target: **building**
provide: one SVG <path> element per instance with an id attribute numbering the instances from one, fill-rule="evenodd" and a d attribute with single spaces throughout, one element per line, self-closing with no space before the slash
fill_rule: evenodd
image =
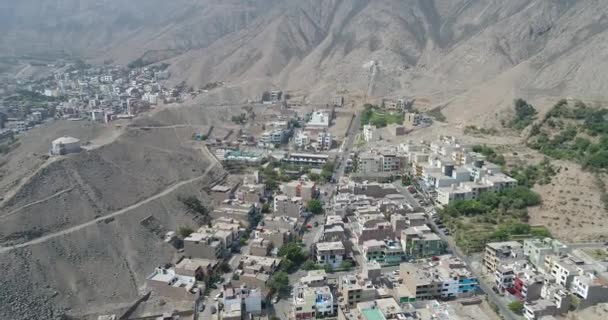
<path id="1" fill-rule="evenodd" d="M 262 226 L 262 230 L 256 230 L 256 238 L 260 238 L 264 239 L 270 243 L 273 248 L 281 248 L 291 237 L 291 232 L 287 229 L 281 228 L 277 229 L 271 228 L 263 228 Z"/>
<path id="2" fill-rule="evenodd" d="M 203 286 L 198 284 L 195 278 L 196 277 L 180 275 L 176 273 L 175 269 L 171 268 L 157 267 L 152 274 L 149 275 L 146 279 L 148 286 L 154 289 L 160 296 L 178 300 L 196 300 L 204 290 Z"/>
<path id="3" fill-rule="evenodd" d="M 316 111 L 311 114 L 310 119 L 307 124 L 307 127 L 319 127 L 326 128 L 330 126 L 331 121 L 331 117 L 329 113 L 328 112 L 320 111 Z"/>
<path id="4" fill-rule="evenodd" d="M 294 139 L 295 146 L 300 149 L 304 149 L 311 143 L 311 139 L 308 133 L 304 131 L 298 131 Z"/>
<path id="5" fill-rule="evenodd" d="M 608 302 L 608 282 L 604 279 L 597 276 L 590 272 L 585 273 L 574 277 L 571 287 L 572 293 L 576 295 L 580 300 L 579 308 L 583 308 L 600 303 Z"/>
<path id="6" fill-rule="evenodd" d="M 541 298 L 541 291 L 544 284 L 544 277 L 533 271 L 525 269 L 526 270 L 516 271 L 515 276 L 512 287 L 508 291 L 513 295 L 519 299 L 524 302 L 529 302 L 537 300 Z"/>
<path id="7" fill-rule="evenodd" d="M 180 275 L 192 277 L 200 281 L 209 278 L 213 273 L 216 269 L 219 264 L 217 260 L 202 259 L 196 258 L 182 258 L 175 266 L 175 273 Z"/>
<path id="8" fill-rule="evenodd" d="M 491 274 L 495 274 L 498 267 L 502 265 L 505 265 L 518 259 L 521 260 L 523 256 L 523 245 L 516 241 L 508 241 L 502 242 L 487 243 L 483 255 L 483 263 L 485 271 Z"/>
<path id="9" fill-rule="evenodd" d="M 289 136 L 289 134 L 288 130 L 283 128 L 279 128 L 279 129 L 270 130 L 263 133 L 260 139 L 260 142 L 266 145 L 278 145 L 282 144 L 286 141 Z"/>
<path id="10" fill-rule="evenodd" d="M 559 241 L 555 239 L 546 238 L 544 239 L 530 239 L 524 240 L 523 245 L 523 252 L 530 262 L 539 270 L 543 270 L 545 265 L 545 257 L 548 255 L 553 255 L 564 256 L 571 252 L 570 248 Z"/>
<path id="11" fill-rule="evenodd" d="M 428 226 L 423 225 L 421 226 L 411 227 L 406 229 L 401 232 L 401 244 L 407 257 L 418 259 L 441 255 L 444 251 L 445 245 L 439 236 L 433 232 Z"/>
<path id="12" fill-rule="evenodd" d="M 248 255 L 243 255 L 240 261 L 237 269 L 234 274 L 238 277 L 238 280 L 233 280 L 231 283 L 240 285 L 244 284 L 251 288 L 259 288 L 266 295 L 268 292 L 267 284 L 270 278 L 278 268 L 281 261 L 282 260 L 278 258 L 264 257 Z"/>
<path id="13" fill-rule="evenodd" d="M 212 260 L 217 259 L 222 257 L 225 248 L 221 240 L 212 233 L 200 233 L 196 232 L 191 234 L 184 239 L 184 253 L 187 257 L 200 258 Z"/>
<path id="14" fill-rule="evenodd" d="M 329 159 L 329 155 L 325 154 L 320 154 L 298 153 L 291 153 L 286 157 L 281 160 L 283 162 L 298 165 L 305 165 L 317 167 L 322 167 Z"/>
<path id="15" fill-rule="evenodd" d="M 339 107 L 343 107 L 344 103 L 344 97 L 342 96 L 334 96 L 332 100 L 333 107 L 334 106 Z"/>
<path id="16" fill-rule="evenodd" d="M 284 184 L 282 190 L 285 195 L 289 197 L 299 197 L 303 201 L 307 201 L 312 199 L 316 197 L 317 192 L 316 187 L 316 183 L 312 181 L 305 179 L 301 179 L 289 182 Z"/>
<path id="17" fill-rule="evenodd" d="M 50 153 L 53 155 L 63 155 L 71 153 L 78 153 L 81 149 L 81 145 L 80 140 L 72 137 L 65 136 L 56 139 L 52 141 Z"/>
<path id="18" fill-rule="evenodd" d="M 304 286 L 313 287 L 319 287 L 326 286 L 327 284 L 327 274 L 325 270 L 321 269 L 319 270 L 311 270 L 307 272 L 307 275 L 301 278 L 300 279 L 299 283 Z"/>
<path id="19" fill-rule="evenodd" d="M 531 302 L 525 303 L 523 312 L 524 316 L 527 320 L 540 320 L 547 316 L 552 316 L 566 313 L 570 306 L 570 296 L 564 291 L 560 290 L 550 299 L 541 299 Z"/>
<path id="20" fill-rule="evenodd" d="M 330 288 L 326 286 L 320 287 L 297 286 L 293 290 L 292 310 L 294 320 L 300 320 L 333 318 L 337 317 L 338 311 L 338 305 L 335 300 Z"/>
<path id="21" fill-rule="evenodd" d="M 470 296 L 475 292 L 478 287 L 478 281 L 470 272 L 462 261 L 450 255 L 437 257 L 436 261 L 416 263 L 402 263 L 400 267 L 400 274 L 407 290 L 411 295 L 407 300 L 412 301 L 441 299 L 445 300 L 450 299 Z"/>
<path id="22" fill-rule="evenodd" d="M 256 256 L 267 256 L 272 248 L 272 244 L 267 240 L 263 238 L 255 238 L 254 240 L 253 238 L 250 248 L 250 254 Z"/>
<path id="23" fill-rule="evenodd" d="M 303 203 L 302 198 L 298 197 L 289 197 L 285 195 L 279 195 L 274 198 L 274 215 L 291 217 L 298 218 L 302 216 L 305 211 Z"/>
<path id="24" fill-rule="evenodd" d="M 409 112 L 411 113 L 405 113 L 404 116 L 404 125 L 408 126 L 409 127 L 418 126 L 420 123 L 422 119 L 421 115 L 417 113 L 413 113 Z"/>
<path id="25" fill-rule="evenodd" d="M 320 242 L 315 244 L 315 248 L 314 253 L 315 259 L 319 265 L 324 266 L 328 265 L 334 268 L 339 268 L 343 261 L 346 251 L 344 244 L 340 241 L 336 241 L 334 242 Z"/>
<path id="26" fill-rule="evenodd" d="M 381 265 L 386 266 L 397 265 L 401 263 L 405 257 L 404 253 L 401 247 L 397 241 L 393 240 L 385 240 L 381 241 L 373 239 L 364 242 L 361 246 L 362 254 L 368 262 L 375 261 L 380 263 Z"/>
<path id="27" fill-rule="evenodd" d="M 340 295 L 339 299 L 340 303 L 346 305 L 350 308 L 354 308 L 360 302 L 375 300 L 377 296 L 377 291 L 370 281 L 366 281 L 358 276 L 356 275 L 349 274 L 340 277 L 338 284 L 338 291 Z"/>
<path id="28" fill-rule="evenodd" d="M 326 131 L 321 131 L 317 136 L 317 151 L 328 151 L 331 149 L 333 142 L 333 138 L 332 134 Z"/>
<path id="29" fill-rule="evenodd" d="M 353 233 L 354 237 L 358 244 L 362 244 L 366 241 L 371 240 L 377 240 L 382 241 L 386 239 L 392 239 L 394 236 L 391 224 L 382 214 L 374 213 L 376 214 L 361 214 L 357 215 L 355 220 L 352 225 Z"/>
<path id="30" fill-rule="evenodd" d="M 256 288 L 248 288 L 243 285 L 239 287 L 234 287 L 231 285 L 224 285 L 222 299 L 224 306 L 222 316 L 222 320 L 241 320 L 243 315 L 247 314 L 256 315 L 260 315 L 262 312 L 262 294 L 260 290 Z"/>
<path id="31" fill-rule="evenodd" d="M 363 137 L 366 142 L 372 142 L 378 140 L 379 135 L 377 134 L 377 130 L 376 126 L 375 126 L 367 124 L 363 126 Z"/>

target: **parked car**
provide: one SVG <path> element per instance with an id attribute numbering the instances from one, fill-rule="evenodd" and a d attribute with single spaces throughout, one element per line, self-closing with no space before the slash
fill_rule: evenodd
<path id="1" fill-rule="evenodd" d="M 198 310 L 196 311 L 200 312 L 203 312 L 205 308 L 205 305 L 202 303 L 201 302 L 198 306 Z"/>
<path id="2" fill-rule="evenodd" d="M 223 292 L 218 293 L 214 298 L 214 301 L 219 301 L 217 300 L 223 296 Z"/>
<path id="3" fill-rule="evenodd" d="M 275 295 L 272 300 L 272 302 L 271 300 L 272 304 L 276 304 L 279 300 L 279 296 L 277 295 Z"/>

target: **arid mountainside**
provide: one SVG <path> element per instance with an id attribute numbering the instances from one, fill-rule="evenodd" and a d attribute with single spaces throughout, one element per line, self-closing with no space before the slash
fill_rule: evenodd
<path id="1" fill-rule="evenodd" d="M 225 81 L 227 86 L 208 96 L 206 100 L 216 102 L 221 100 L 242 101 L 249 98 L 258 98 L 260 89 L 279 88 L 305 94 L 312 99 L 327 101 L 327 95 L 346 90 L 351 94 L 367 94 L 372 97 L 408 95 L 430 98 L 432 104 L 446 107 L 444 112 L 451 121 L 485 121 L 517 96 L 532 99 L 554 95 L 602 99 L 606 89 L 608 8 L 601 0 L 516 0 L 508 1 L 486 0 L 335 0 L 197 1 L 193 0 L 163 1 L 131 1 L 126 4 L 112 0 L 90 2 L 64 1 L 41 5 L 35 1 L 22 1 L 3 4 L 0 41 L 3 53 L 36 52 L 50 50 L 70 52 L 100 61 L 109 59 L 126 64 L 139 56 L 152 61 L 163 59 L 170 64 L 174 82 L 185 80 L 193 86 L 200 86 L 213 81 Z"/>
<path id="2" fill-rule="evenodd" d="M 48 125 L 30 132 L 20 139 L 21 145 L 2 159 L 2 192 L 4 200 L 0 209 L 0 266 L 4 272 L 0 277 L 0 319 L 54 319 L 65 313 L 78 315 L 115 309 L 136 299 L 144 286 L 145 277 L 157 265 L 168 262 L 175 251 L 162 241 L 162 233 L 186 225 L 197 226 L 196 217 L 187 212 L 177 199 L 178 195 L 195 195 L 206 200 L 205 187 L 223 177 L 224 172 L 203 144 L 191 141 L 192 133 L 213 123 L 212 117 L 188 116 L 189 124 L 185 127 L 180 113 L 205 115 L 199 107 L 182 107 L 173 111 L 159 112 L 157 116 L 148 116 L 123 130 L 72 122 Z M 90 142 L 91 149 L 78 154 L 47 160 L 40 156 L 48 152 L 48 147 L 39 136 L 52 137 L 59 133 L 73 135 Z M 175 118 L 167 117 L 166 112 L 176 114 Z"/>

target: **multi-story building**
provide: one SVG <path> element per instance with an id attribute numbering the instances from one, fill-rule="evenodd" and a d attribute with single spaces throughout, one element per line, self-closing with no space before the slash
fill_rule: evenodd
<path id="1" fill-rule="evenodd" d="M 312 181 L 300 179 L 299 180 L 291 181 L 284 184 L 282 190 L 285 195 L 289 197 L 299 197 L 303 201 L 307 201 L 313 199 L 316 195 L 317 192 L 316 187 L 316 183 Z"/>
<path id="2" fill-rule="evenodd" d="M 331 149 L 333 141 L 333 137 L 332 134 L 326 131 L 323 131 L 318 133 L 317 138 L 317 151 L 327 151 Z"/>
<path id="3" fill-rule="evenodd" d="M 540 299 L 535 301 L 529 302 L 524 304 L 524 308 L 523 312 L 524 316 L 527 320 L 539 320 L 546 316 L 552 316 L 566 313 L 570 306 L 570 295 L 565 291 L 559 290 L 549 299 Z"/>
<path id="4" fill-rule="evenodd" d="M 588 265 L 581 259 L 573 255 L 564 256 L 548 255 L 545 258 L 545 268 L 554 278 L 555 276 L 556 283 L 566 288 L 569 288 L 575 276 L 584 274 L 587 271 L 591 271 L 592 267 Z"/>
<path id="5" fill-rule="evenodd" d="M 255 238 L 254 240 L 253 238 L 250 248 L 250 254 L 256 256 L 267 256 L 270 251 L 272 248 L 272 244 L 267 240 L 263 238 Z"/>
<path id="6" fill-rule="evenodd" d="M 291 197 L 284 195 L 279 195 L 274 198 L 274 215 L 283 216 L 287 216 L 291 217 L 298 218 L 302 216 L 305 210 L 302 202 L 302 198 L 298 197 Z"/>
<path id="7" fill-rule="evenodd" d="M 225 249 L 225 248 L 221 240 L 212 233 L 193 233 L 184 239 L 184 253 L 187 257 L 202 258 L 211 260 L 221 258 Z"/>
<path id="8" fill-rule="evenodd" d="M 291 153 L 286 157 L 281 160 L 283 162 L 298 165 L 306 165 L 320 167 L 324 165 L 329 159 L 329 155 L 325 154 L 320 154 L 298 153 Z"/>
<path id="9" fill-rule="evenodd" d="M 256 237 L 265 239 L 267 241 L 275 248 L 280 248 L 289 240 L 291 236 L 291 232 L 287 229 L 281 228 L 277 229 L 271 228 L 264 228 L 255 232 Z"/>
<path id="10" fill-rule="evenodd" d="M 318 319 L 333 318 L 337 317 L 338 311 L 338 305 L 329 287 L 325 286 L 321 287 L 316 287 L 298 286 L 293 289 L 292 311 L 294 320 L 299 320 Z"/>
<path id="11" fill-rule="evenodd" d="M 208 279 L 213 273 L 216 269 L 219 264 L 217 260 L 202 259 L 196 258 L 189 259 L 187 258 L 182 258 L 175 266 L 175 272 L 180 275 L 192 277 L 200 281 L 204 281 L 204 279 Z"/>
<path id="12" fill-rule="evenodd" d="M 469 296 L 474 293 L 478 286 L 478 281 L 470 272 L 462 261 L 450 255 L 438 257 L 438 261 L 419 263 L 402 263 L 400 269 L 400 275 L 407 290 L 412 296 L 408 297 L 408 301 L 417 300 L 449 299 Z"/>
<path id="13" fill-rule="evenodd" d="M 398 241 L 392 240 L 385 240 L 381 241 L 373 239 L 364 242 L 361 246 L 362 254 L 368 262 L 375 261 L 379 262 L 381 265 L 386 266 L 396 265 L 400 264 L 403 260 L 405 256 L 403 251 Z"/>
<path id="14" fill-rule="evenodd" d="M 311 141 L 310 137 L 308 133 L 304 131 L 298 131 L 296 135 L 295 134 L 294 142 L 296 147 L 302 149 L 306 148 L 311 142 Z"/>
<path id="15" fill-rule="evenodd" d="M 511 294 L 518 298 L 522 301 L 527 302 L 538 300 L 541 296 L 541 291 L 544 284 L 544 277 L 531 270 L 523 270 L 516 272 L 512 288 L 508 290 Z"/>
<path id="16" fill-rule="evenodd" d="M 335 242 L 320 242 L 315 244 L 315 248 L 314 252 L 317 263 L 322 266 L 329 265 L 333 268 L 339 268 L 343 261 L 346 251 L 344 244 L 340 240 Z"/>
<path id="17" fill-rule="evenodd" d="M 382 214 L 361 214 L 356 216 L 356 220 L 352 224 L 353 233 L 354 237 L 358 244 L 362 244 L 366 241 L 371 240 L 379 240 L 390 239 L 394 237 L 391 225 Z"/>
<path id="18" fill-rule="evenodd" d="M 363 126 L 363 136 L 365 141 L 367 142 L 371 142 L 377 140 L 378 137 L 376 131 L 377 133 L 377 129 L 375 126 L 367 124 Z"/>
<path id="19" fill-rule="evenodd" d="M 346 305 L 351 309 L 361 302 L 374 300 L 377 296 L 377 291 L 370 281 L 366 281 L 355 275 L 350 274 L 339 277 L 338 290 L 340 294 L 340 304 L 344 303 Z"/>
<path id="20" fill-rule="evenodd" d="M 277 128 L 279 129 L 268 130 L 270 131 L 265 131 L 262 135 L 260 139 L 260 142 L 267 145 L 278 145 L 284 143 L 289 136 L 289 133 L 287 129 L 281 128 Z"/>
<path id="21" fill-rule="evenodd" d="M 401 232 L 401 244 L 406 255 L 409 257 L 417 259 L 440 255 L 443 253 L 445 246 L 440 237 L 436 234 L 427 226 L 423 225 L 424 226 L 411 227 L 406 229 Z"/>
<path id="22" fill-rule="evenodd" d="M 576 295 L 580 300 L 579 308 L 584 308 L 595 304 L 608 302 L 608 282 L 602 278 L 598 277 L 590 272 L 583 273 L 585 274 L 575 276 L 572 283 L 571 288 L 572 293 Z"/>
<path id="23" fill-rule="evenodd" d="M 405 163 L 405 157 L 390 150 L 376 150 L 360 153 L 358 159 L 357 172 L 361 174 L 388 173 L 397 173 L 403 169 Z"/>
<path id="24" fill-rule="evenodd" d="M 524 240 L 523 245 L 523 253 L 528 259 L 536 268 L 540 270 L 544 270 L 545 266 L 545 257 L 551 254 L 559 256 L 563 256 L 571 252 L 570 248 L 559 241 L 555 239 L 547 238 L 543 239 L 530 239 Z"/>
<path id="25" fill-rule="evenodd" d="M 321 269 L 319 270 L 311 270 L 307 272 L 307 275 L 301 278 L 300 279 L 299 283 L 304 286 L 313 287 L 317 287 L 326 286 L 327 284 L 327 274 L 325 270 Z"/>
<path id="26" fill-rule="evenodd" d="M 234 274 L 238 276 L 238 280 L 233 280 L 233 283 L 237 283 L 240 285 L 245 284 L 250 288 L 259 288 L 265 295 L 269 290 L 267 287 L 268 282 L 273 273 L 278 269 L 281 259 L 278 258 L 264 257 L 248 255 L 244 255 L 239 262 L 238 268 Z"/>
<path id="27" fill-rule="evenodd" d="M 487 273 L 494 274 L 499 266 L 508 264 L 523 258 L 523 245 L 516 241 L 507 241 L 505 242 L 495 242 L 486 244 L 483 256 L 483 261 L 484 269 Z"/>

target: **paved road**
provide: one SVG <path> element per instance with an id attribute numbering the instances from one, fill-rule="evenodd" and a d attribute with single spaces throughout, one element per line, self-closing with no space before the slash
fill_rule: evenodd
<path id="1" fill-rule="evenodd" d="M 355 114 L 346 134 L 346 140 L 342 147 L 342 151 L 341 154 L 338 154 L 338 160 L 339 165 L 337 165 L 336 170 L 334 174 L 334 179 L 339 182 L 340 178 L 344 175 L 344 171 L 351 151 L 355 141 L 355 138 L 359 132 L 361 123 L 361 119 L 362 111 L 357 111 Z"/>

